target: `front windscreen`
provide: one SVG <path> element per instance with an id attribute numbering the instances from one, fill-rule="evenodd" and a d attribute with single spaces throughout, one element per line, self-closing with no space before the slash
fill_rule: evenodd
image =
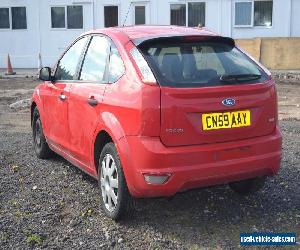
<path id="1" fill-rule="evenodd" d="M 253 61 L 232 44 L 216 40 L 212 41 L 204 39 L 197 41 L 185 39 L 173 39 L 154 40 L 140 45 L 139 48 L 152 70 L 156 78 L 161 86 L 180 87 L 203 87 L 225 85 L 241 84 L 260 83 L 266 81 L 268 78 L 267 74 Z"/>

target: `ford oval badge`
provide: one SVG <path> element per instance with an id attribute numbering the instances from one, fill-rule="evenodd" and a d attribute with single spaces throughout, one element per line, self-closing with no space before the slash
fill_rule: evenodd
<path id="1" fill-rule="evenodd" d="M 227 98 L 223 100 L 222 103 L 223 105 L 228 106 L 234 106 L 235 104 L 235 99 L 229 98 Z"/>

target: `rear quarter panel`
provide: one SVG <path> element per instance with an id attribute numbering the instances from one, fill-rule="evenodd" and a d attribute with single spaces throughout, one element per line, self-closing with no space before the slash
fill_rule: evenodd
<path id="1" fill-rule="evenodd" d="M 160 89 L 159 85 L 153 86 L 142 83 L 132 63 L 129 53 L 130 49 L 134 46 L 131 42 L 127 41 L 127 44 L 122 44 L 119 39 L 115 43 L 123 60 L 125 68 L 125 73 L 116 83 L 108 84 L 103 97 L 103 111 L 99 116 L 99 122 L 94 134 L 94 142 L 99 132 L 103 130 L 110 134 L 117 147 L 123 167 L 126 179 L 130 179 L 130 165 L 129 157 L 132 157 L 133 152 L 129 152 L 129 146 L 126 138 L 130 136 L 159 136 L 160 128 Z"/>

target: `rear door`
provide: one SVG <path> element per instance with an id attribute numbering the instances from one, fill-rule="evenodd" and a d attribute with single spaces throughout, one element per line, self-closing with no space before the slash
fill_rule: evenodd
<path id="1" fill-rule="evenodd" d="M 202 37 L 199 41 L 187 38 L 155 42 L 140 47 L 150 65 L 161 87 L 161 127 L 160 136 L 163 143 L 168 146 L 192 145 L 231 141 L 271 134 L 275 127 L 277 118 L 276 94 L 274 83 L 262 69 L 234 46 L 230 41 L 214 38 L 213 42 Z"/>
<path id="2" fill-rule="evenodd" d="M 104 36 L 94 35 L 91 40 L 84 57 L 79 75 L 79 79 L 77 83 L 72 84 L 68 109 L 69 117 L 70 141 L 70 150 L 72 155 L 84 165 L 88 168 L 91 166 L 90 162 L 91 158 L 90 158 L 93 146 L 92 141 L 95 130 L 100 118 L 103 96 L 107 83 L 107 64 L 109 59 L 110 47 L 110 40 Z"/>

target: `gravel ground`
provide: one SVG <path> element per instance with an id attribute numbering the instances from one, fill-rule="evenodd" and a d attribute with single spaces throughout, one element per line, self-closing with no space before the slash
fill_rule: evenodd
<path id="1" fill-rule="evenodd" d="M 280 174 L 270 179 L 262 191 L 248 197 L 241 197 L 230 190 L 226 185 L 192 191 L 176 195 L 173 199 L 147 199 L 137 201 L 135 216 L 129 220 L 117 223 L 107 219 L 99 209 L 100 198 L 97 182 L 57 155 L 52 160 L 40 160 L 36 158 L 32 149 L 29 113 L 28 109 L 12 110 L 8 105 L 18 100 L 30 97 L 31 91 L 38 82 L 32 79 L 0 79 L 0 227 L 0 249 L 105 249 L 109 248 L 120 249 L 204 249 L 232 249 L 239 248 L 239 232 L 267 231 L 276 232 L 295 232 L 300 236 L 300 107 L 300 85 L 283 83 L 278 85 L 281 125 L 284 138 L 284 154 Z"/>

